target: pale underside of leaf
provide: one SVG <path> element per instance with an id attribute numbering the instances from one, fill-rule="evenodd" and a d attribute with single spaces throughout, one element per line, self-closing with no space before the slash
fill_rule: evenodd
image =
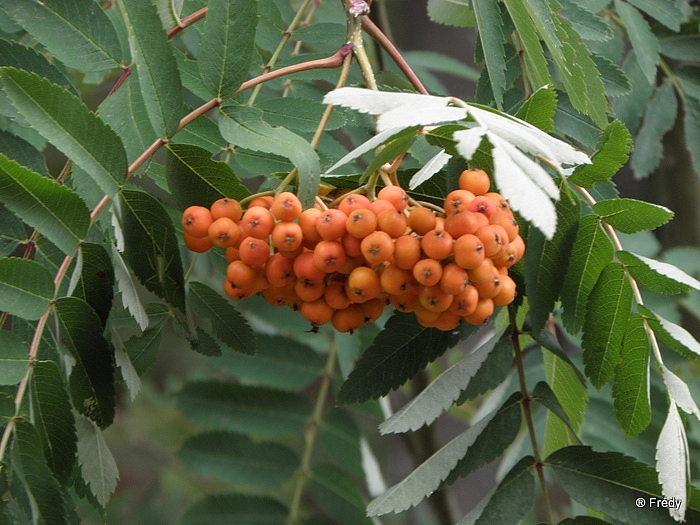
<path id="1" fill-rule="evenodd" d="M 401 106 L 382 113 L 377 120 L 376 127 L 379 132 L 398 127 L 407 128 L 407 127 L 431 125 L 461 120 L 466 119 L 467 112 L 464 108 L 454 107 L 420 107 L 416 108 L 409 106 Z"/>
<path id="2" fill-rule="evenodd" d="M 456 142 L 456 150 L 462 155 L 466 161 L 469 161 L 477 150 L 482 141 L 483 137 L 487 130 L 484 128 L 479 126 L 470 129 L 457 131 L 453 133 L 453 137 Z"/>
<path id="3" fill-rule="evenodd" d="M 630 252 L 632 254 L 652 270 L 668 278 L 697 290 L 700 290 L 700 282 L 674 265 L 649 258 Z"/>
<path id="4" fill-rule="evenodd" d="M 379 133 L 356 148 L 347 154 L 325 171 L 324 176 L 329 176 L 329 174 L 339 167 L 344 165 L 370 151 L 378 147 L 385 142 L 389 140 L 403 130 L 403 128 L 392 128 Z"/>
<path id="5" fill-rule="evenodd" d="M 669 514 L 678 521 L 683 521 L 687 505 L 687 475 L 690 469 L 686 432 L 675 403 L 671 400 L 667 418 L 659 436 L 656 447 L 656 468 L 665 498 L 672 499 L 680 502 L 680 506 L 677 508 L 669 507 Z"/>
<path id="6" fill-rule="evenodd" d="M 105 507 L 116 487 L 119 476 L 117 465 L 107 445 L 101 432 L 93 422 L 78 413 L 74 413 L 78 438 L 78 459 L 83 477 L 88 484 L 100 504 Z"/>
<path id="7" fill-rule="evenodd" d="M 409 183 L 409 189 L 413 190 L 422 183 L 428 180 L 445 166 L 451 157 L 450 155 L 443 150 L 442 150 L 428 161 L 419 171 L 414 174 Z"/>
<path id="8" fill-rule="evenodd" d="M 676 375 L 668 369 L 665 365 L 661 364 L 662 376 L 669 395 L 673 401 L 685 412 L 694 416 L 700 421 L 700 410 L 694 400 L 687 384 Z"/>
<path id="9" fill-rule="evenodd" d="M 446 107 L 452 100 L 448 97 L 439 97 L 409 93 L 394 93 L 377 91 L 361 88 L 345 87 L 331 91 L 324 96 L 323 103 L 337 105 L 354 109 L 361 112 L 376 115 L 382 114 L 397 108 L 409 108 L 413 110 Z"/>
<path id="10" fill-rule="evenodd" d="M 115 246 L 112 246 L 112 259 L 114 263 L 114 270 L 116 283 L 121 294 L 123 303 L 137 322 L 142 331 L 147 329 L 149 322 L 145 309 L 139 297 L 133 277 L 121 255 Z"/>

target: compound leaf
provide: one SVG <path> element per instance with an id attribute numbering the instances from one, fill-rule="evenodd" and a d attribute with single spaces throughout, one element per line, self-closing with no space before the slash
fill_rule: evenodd
<path id="1" fill-rule="evenodd" d="M 668 415 L 660 433 L 656 448 L 656 466 L 663 492 L 665 498 L 679 502 L 678 508 L 669 508 L 669 512 L 676 521 L 684 521 L 688 499 L 687 478 L 690 470 L 688 450 L 688 443 L 685 428 L 675 403 L 671 400 Z"/>
<path id="2" fill-rule="evenodd" d="M 518 110 L 515 116 L 544 131 L 552 131 L 554 124 L 554 116 L 557 104 L 557 94 L 553 86 L 548 85 L 538 89 L 528 98 Z"/>
<path id="3" fill-rule="evenodd" d="M 498 0 L 471 0 L 476 19 L 479 36 L 483 50 L 483 54 L 488 72 L 494 99 L 498 108 L 502 108 L 503 96 L 506 85 L 505 71 L 506 67 L 505 61 L 504 38 L 502 30 L 503 26 Z"/>
<path id="4" fill-rule="evenodd" d="M 629 234 L 655 229 L 671 220 L 674 214 L 667 207 L 627 198 L 609 199 L 596 203 L 592 209 L 607 222 L 621 232 Z"/>
<path id="5" fill-rule="evenodd" d="M 475 525 L 510 525 L 519 522 L 528 512 L 532 508 L 535 495 L 535 478 L 533 474 L 536 460 L 531 456 L 525 456 L 514 465 L 499 484 L 478 518 Z"/>
<path id="6" fill-rule="evenodd" d="M 668 347 L 682 355 L 688 358 L 697 358 L 700 354 L 700 343 L 684 328 L 667 320 L 643 306 L 639 305 L 638 307 L 641 314 L 647 319 L 657 337 Z"/>
<path id="7" fill-rule="evenodd" d="M 32 260 L 20 258 L 1 258 L 0 263 L 0 310 L 27 320 L 37 320 L 44 312 L 55 294 L 53 279 L 49 271 L 40 264 Z"/>
<path id="8" fill-rule="evenodd" d="M 115 281 L 115 277 L 111 259 L 103 245 L 92 243 L 83 243 L 80 247 L 79 255 L 81 271 L 72 294 L 88 303 L 95 311 L 105 325 L 111 309 L 113 300 L 113 288 Z"/>
<path id="9" fill-rule="evenodd" d="M 619 120 L 615 120 L 607 125 L 597 142 L 597 151 L 591 157 L 592 164 L 586 164 L 578 166 L 570 178 L 572 182 L 587 188 L 592 187 L 594 183 L 607 181 L 626 163 L 632 146 L 631 134 Z"/>
<path id="10" fill-rule="evenodd" d="M 666 294 L 675 294 L 693 289 L 700 290 L 700 282 L 684 272 L 674 265 L 658 261 L 625 251 L 619 251 L 617 256 L 637 282 L 646 289 L 655 293 Z"/>
<path id="11" fill-rule="evenodd" d="M 18 384 L 26 372 L 30 362 L 28 357 L 29 351 L 29 347 L 25 341 L 15 333 L 3 329 L 0 333 L 0 385 L 14 385 Z"/>
<path id="12" fill-rule="evenodd" d="M 461 27 L 472 27 L 476 25 L 476 18 L 474 12 L 470 9 L 470 4 L 468 0 L 428 0 L 428 4 L 427 8 L 429 18 L 433 21 L 445 25 Z"/>
<path id="13" fill-rule="evenodd" d="M 636 59 L 649 84 L 653 85 L 655 81 L 656 75 L 657 65 L 659 57 L 658 53 L 659 47 L 658 39 L 653 33 L 648 23 L 641 13 L 633 6 L 619 0 L 615 0 L 614 4 L 617 12 L 625 26 L 631 44 L 635 52 Z"/>
<path id="14" fill-rule="evenodd" d="M 116 463 L 99 428 L 90 420 L 80 416 L 76 416 L 76 425 L 78 436 L 78 460 L 83 478 L 100 505 L 105 506 L 116 488 L 119 475 Z"/>

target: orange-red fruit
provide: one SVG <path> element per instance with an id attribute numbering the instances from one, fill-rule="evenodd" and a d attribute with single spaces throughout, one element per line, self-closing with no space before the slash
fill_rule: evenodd
<path id="1" fill-rule="evenodd" d="M 298 280 L 304 281 L 308 284 L 312 284 L 320 282 L 322 283 L 326 276 L 325 272 L 317 268 L 313 261 L 314 256 L 312 250 L 301 254 L 294 259 L 293 264 L 293 271 Z"/>
<path id="2" fill-rule="evenodd" d="M 346 197 L 339 203 L 338 208 L 340 210 L 349 216 L 354 211 L 358 209 L 368 209 L 370 204 L 369 200 L 366 196 L 359 194 L 351 194 Z"/>
<path id="3" fill-rule="evenodd" d="M 419 235 L 424 235 L 429 231 L 435 228 L 436 222 L 436 216 L 428 207 L 416 206 L 410 211 L 408 220 L 410 228 Z"/>
<path id="4" fill-rule="evenodd" d="M 448 309 L 452 303 L 453 295 L 445 292 L 438 286 L 430 286 L 428 287 L 422 287 L 419 293 L 418 299 L 423 307 L 430 311 L 437 312 L 442 312 Z"/>
<path id="5" fill-rule="evenodd" d="M 296 278 L 293 268 L 293 259 L 285 257 L 280 253 L 274 253 L 269 259 L 265 265 L 265 274 L 267 279 L 273 287 L 282 287 L 287 284 L 294 282 Z"/>
<path id="6" fill-rule="evenodd" d="M 231 219 L 227 217 L 221 217 L 213 221 L 208 230 L 208 237 L 215 246 L 222 248 L 234 247 L 239 240 L 241 232 L 237 224 Z"/>
<path id="7" fill-rule="evenodd" d="M 363 324 L 369 324 L 373 323 L 378 320 L 382 313 L 386 304 L 385 301 L 377 298 L 375 298 L 360 304 L 360 306 L 364 315 Z"/>
<path id="8" fill-rule="evenodd" d="M 472 285 L 468 285 L 462 292 L 454 295 L 452 302 L 448 310 L 462 317 L 472 314 L 477 306 L 479 298 L 478 290 Z"/>
<path id="9" fill-rule="evenodd" d="M 379 191 L 377 195 L 378 199 L 389 201 L 397 211 L 403 211 L 408 205 L 408 196 L 403 188 L 396 186 L 386 186 Z"/>
<path id="10" fill-rule="evenodd" d="M 215 220 L 221 217 L 227 217 L 237 223 L 242 217 L 242 206 L 236 199 L 222 198 L 216 201 L 211 205 L 210 209 L 212 217 Z"/>
<path id="11" fill-rule="evenodd" d="M 439 283 L 442 276 L 442 265 L 434 259 L 427 258 L 429 259 L 421 259 L 413 268 L 412 272 L 415 279 L 418 283 L 424 286 L 433 286 Z"/>
<path id="12" fill-rule="evenodd" d="M 395 240 L 394 245 L 394 264 L 400 268 L 410 271 L 421 258 L 421 251 L 420 242 L 416 237 L 409 235 L 403 235 Z"/>
<path id="13" fill-rule="evenodd" d="M 447 195 L 444 204 L 444 210 L 447 215 L 460 211 L 466 211 L 470 203 L 474 200 L 475 196 L 472 192 L 461 189 L 454 190 Z"/>
<path id="14" fill-rule="evenodd" d="M 339 242 L 335 241 L 328 241 L 324 240 L 319 242 L 313 250 L 313 261 L 315 266 L 326 273 L 330 273 L 338 271 L 345 263 L 347 258 L 343 245 Z"/>
<path id="15" fill-rule="evenodd" d="M 474 325 L 480 325 L 486 323 L 494 311 L 494 302 L 490 299 L 479 299 L 475 309 L 472 313 L 464 317 L 467 322 Z"/>
<path id="16" fill-rule="evenodd" d="M 467 207 L 469 211 L 481 213 L 485 215 L 486 217 L 490 217 L 498 209 L 494 201 L 489 198 L 485 195 L 481 195 L 474 198 Z"/>
<path id="17" fill-rule="evenodd" d="M 303 237 L 303 233 L 301 228 L 298 223 L 292 222 L 283 221 L 276 223 L 271 233 L 271 240 L 274 247 L 281 251 L 288 252 L 296 250 L 302 245 Z"/>
<path id="18" fill-rule="evenodd" d="M 249 236 L 249 237 L 244 238 L 239 247 L 239 256 L 241 261 L 251 266 L 259 266 L 266 263 L 270 256 L 270 250 L 269 246 L 265 240 Z"/>
<path id="19" fill-rule="evenodd" d="M 256 270 L 242 261 L 238 260 L 239 261 L 234 261 L 229 264 L 226 271 L 227 280 L 235 287 L 240 288 L 249 288 L 253 286 L 257 276 Z"/>
<path id="20" fill-rule="evenodd" d="M 491 224 L 479 229 L 475 235 L 482 241 L 484 248 L 485 257 L 497 257 L 506 251 L 509 241 L 508 236 L 504 228 L 498 225 L 491 225 Z"/>
<path id="21" fill-rule="evenodd" d="M 266 239 L 271 233 L 275 224 L 273 216 L 269 209 L 261 206 L 252 206 L 247 209 L 242 218 L 240 224 L 245 235 L 260 239 Z"/>
<path id="22" fill-rule="evenodd" d="M 189 206 L 183 213 L 181 221 L 184 232 L 188 234 L 189 236 L 197 238 L 202 238 L 208 235 L 209 226 L 212 224 L 213 220 L 210 210 L 202 206 Z"/>
<path id="23" fill-rule="evenodd" d="M 394 254 L 394 246 L 392 238 L 386 232 L 380 231 L 374 231 L 362 240 L 361 247 L 362 254 L 369 265 L 375 266 L 380 264 L 389 259 Z"/>
<path id="24" fill-rule="evenodd" d="M 231 299 L 236 300 L 242 300 L 252 295 L 257 291 L 252 288 L 248 288 L 244 289 L 235 287 L 225 278 L 223 285 L 224 291 Z"/>
<path id="25" fill-rule="evenodd" d="M 347 215 L 338 209 L 329 209 L 322 212 L 316 220 L 316 229 L 322 239 L 329 240 L 335 240 L 340 238 L 346 233 L 347 229 L 346 225 L 347 221 Z"/>
<path id="26" fill-rule="evenodd" d="M 467 271 L 452 261 L 444 266 L 442 276 L 439 283 L 440 288 L 445 292 L 452 295 L 457 294 L 463 291 L 469 283 L 469 277 Z"/>
<path id="27" fill-rule="evenodd" d="M 352 332 L 364 324 L 365 314 L 361 306 L 357 304 L 352 304 L 344 309 L 335 311 L 332 318 L 333 327 L 340 332 Z"/>
<path id="28" fill-rule="evenodd" d="M 503 276 L 496 272 L 492 277 L 474 283 L 474 285 L 478 291 L 481 298 L 487 299 L 491 299 L 495 297 L 500 292 L 502 279 Z"/>
<path id="29" fill-rule="evenodd" d="M 445 230 L 455 239 L 466 234 L 474 234 L 479 228 L 489 224 L 488 219 L 482 214 L 465 210 L 453 213 L 445 218 Z"/>
<path id="30" fill-rule="evenodd" d="M 430 258 L 438 260 L 446 259 L 453 252 L 453 237 L 442 228 L 436 227 L 436 229 L 432 230 L 423 236 L 421 243 L 421 247 L 424 253 Z"/>
<path id="31" fill-rule="evenodd" d="M 458 186 L 462 189 L 472 192 L 476 196 L 484 194 L 488 192 L 490 185 L 490 180 L 487 173 L 480 169 L 472 168 L 463 171 L 460 175 L 458 182 Z"/>
<path id="32" fill-rule="evenodd" d="M 303 280 L 297 280 L 294 284 L 294 290 L 298 297 L 302 303 L 314 301 L 322 297 L 325 290 L 325 284 L 323 280 L 311 283 Z"/>
<path id="33" fill-rule="evenodd" d="M 513 240 L 519 233 L 519 226 L 512 212 L 505 210 L 497 210 L 489 219 L 489 223 L 492 224 L 498 225 L 504 228 L 510 240 Z"/>
<path id="34" fill-rule="evenodd" d="M 471 270 L 479 267 L 484 262 L 485 256 L 484 246 L 480 239 L 475 235 L 469 234 L 465 234 L 456 239 L 453 249 L 455 262 L 461 267 L 467 270 Z"/>
<path id="35" fill-rule="evenodd" d="M 203 253 L 207 251 L 214 246 L 211 241 L 208 236 L 202 237 L 194 237 L 190 235 L 186 232 L 183 233 L 184 242 L 188 249 L 197 253 Z"/>
<path id="36" fill-rule="evenodd" d="M 320 298 L 313 301 L 302 303 L 300 311 L 303 316 L 309 321 L 315 325 L 319 326 L 329 322 L 332 318 L 335 310 L 327 304 L 323 298 Z"/>
<path id="37" fill-rule="evenodd" d="M 351 303 L 347 295 L 345 288 L 345 283 L 341 281 L 332 281 L 326 285 L 324 292 L 324 299 L 329 306 L 336 310 L 340 310 L 348 307 Z"/>
<path id="38" fill-rule="evenodd" d="M 346 292 L 352 303 L 363 303 L 378 296 L 380 291 L 380 284 L 379 277 L 376 272 L 366 266 L 361 266 L 354 269 L 348 276 L 346 283 Z"/>
<path id="39" fill-rule="evenodd" d="M 256 197 L 249 202 L 248 206 L 251 207 L 258 206 L 270 209 L 274 200 L 272 196 L 268 195 Z"/>
<path id="40" fill-rule="evenodd" d="M 492 298 L 493 301 L 496 306 L 505 306 L 511 303 L 516 298 L 516 285 L 512 278 L 506 275 L 501 275 L 501 284 L 499 292 Z"/>
<path id="41" fill-rule="evenodd" d="M 282 192 L 277 195 L 274 198 L 270 209 L 275 218 L 282 221 L 291 221 L 297 219 L 300 215 L 302 211 L 302 206 L 300 201 L 294 193 L 290 192 Z"/>
<path id="42" fill-rule="evenodd" d="M 362 239 L 377 229 L 377 217 L 374 212 L 366 208 L 360 208 L 351 211 L 347 218 L 346 225 L 347 232 L 355 238 Z"/>
<path id="43" fill-rule="evenodd" d="M 496 192 L 489 192 L 483 195 L 487 198 L 495 205 L 496 209 L 510 211 L 510 208 L 507 201 L 503 197 L 500 193 Z"/>
<path id="44" fill-rule="evenodd" d="M 386 267 L 381 274 L 380 279 L 381 289 L 391 295 L 398 295 L 406 291 L 413 281 L 413 275 L 409 270 L 403 269 L 394 264 L 391 264 Z"/>
<path id="45" fill-rule="evenodd" d="M 395 210 L 384 210 L 377 215 L 377 228 L 387 233 L 393 238 L 398 238 L 406 232 L 407 224 L 407 220 L 403 213 Z"/>
<path id="46" fill-rule="evenodd" d="M 309 208 L 302 212 L 299 219 L 299 224 L 302 230 L 304 246 L 311 249 L 322 239 L 315 226 L 318 219 L 322 212 L 320 209 L 314 208 Z"/>

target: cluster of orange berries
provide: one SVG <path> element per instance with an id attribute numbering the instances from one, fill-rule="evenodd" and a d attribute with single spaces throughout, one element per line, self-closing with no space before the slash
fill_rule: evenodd
<path id="1" fill-rule="evenodd" d="M 237 200 L 224 198 L 214 202 L 210 208 L 191 206 L 182 215 L 185 243 L 192 251 L 203 252 L 214 246 L 224 248 L 228 264 L 223 290 L 233 299 L 240 300 L 259 292 L 274 306 L 286 305 L 298 311 L 315 326 L 331 322 L 337 331 L 346 332 L 377 320 L 388 303 L 403 312 L 414 312 L 420 325 L 446 330 L 454 330 L 462 319 L 471 324 L 482 324 L 492 315 L 495 306 L 504 306 L 513 301 L 516 293 L 514 281 L 508 276 L 508 269 L 522 257 L 525 245 L 518 232 L 518 225 L 506 201 L 497 192 L 489 192 L 489 176 L 482 170 L 470 169 L 460 175 L 459 188 L 448 194 L 444 203 L 444 215 L 420 204 L 411 207 L 405 190 L 395 185 L 382 187 L 374 201 L 359 193 L 347 193 L 335 208 L 323 209 L 319 206 L 303 210 L 299 200 L 291 191 L 253 199 L 245 212 Z"/>

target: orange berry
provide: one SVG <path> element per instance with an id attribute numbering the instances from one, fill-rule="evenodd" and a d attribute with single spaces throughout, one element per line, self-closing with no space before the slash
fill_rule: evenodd
<path id="1" fill-rule="evenodd" d="M 444 266 L 442 276 L 439 283 L 440 288 L 445 292 L 453 295 L 462 292 L 470 282 L 467 271 L 452 261 Z"/>
<path id="2" fill-rule="evenodd" d="M 488 224 L 488 220 L 483 214 L 464 210 L 466 211 L 458 211 L 445 218 L 445 230 L 455 239 L 466 234 L 474 234 L 479 228 Z"/>
<path id="3" fill-rule="evenodd" d="M 297 280 L 300 280 L 310 284 L 321 282 L 325 279 L 326 273 L 316 267 L 313 261 L 314 256 L 312 251 L 301 253 L 293 262 L 293 270 Z"/>
<path id="4" fill-rule="evenodd" d="M 424 253 L 430 258 L 438 260 L 446 259 L 452 253 L 454 244 L 452 236 L 446 231 L 438 225 L 435 229 L 430 231 L 424 235 L 421 241 L 421 247 Z"/>
<path id="5" fill-rule="evenodd" d="M 236 199 L 222 198 L 214 202 L 210 207 L 212 218 L 215 220 L 221 217 L 227 217 L 236 222 L 240 221 L 242 214 L 242 206 Z"/>
<path id="6" fill-rule="evenodd" d="M 474 283 L 475 288 L 477 289 L 481 298 L 493 299 L 501 290 L 502 277 L 499 272 L 495 272 L 494 275 L 488 278 Z"/>
<path id="7" fill-rule="evenodd" d="M 489 223 L 492 224 L 498 225 L 504 228 L 510 240 L 513 240 L 519 233 L 519 226 L 512 212 L 507 210 L 497 210 L 489 219 Z"/>
<path id="8" fill-rule="evenodd" d="M 434 322 L 437 320 L 441 313 L 439 312 L 425 308 L 421 302 L 418 299 L 413 306 L 413 311 L 419 324 L 432 327 Z"/>
<path id="9" fill-rule="evenodd" d="M 469 191 L 478 196 L 487 193 L 490 187 L 490 180 L 488 174 L 483 170 L 475 168 L 471 168 L 463 171 L 460 175 L 458 182 L 458 186 L 462 189 Z"/>
<path id="10" fill-rule="evenodd" d="M 254 294 L 255 290 L 252 288 L 246 288 L 244 289 L 235 287 L 225 278 L 223 286 L 224 291 L 231 299 L 236 300 L 242 300 Z"/>
<path id="11" fill-rule="evenodd" d="M 390 295 L 389 300 L 392 306 L 398 310 L 404 312 L 412 312 L 414 308 L 414 304 L 418 301 L 418 295 L 421 288 L 413 281 L 403 293 L 396 295 Z"/>
<path id="12" fill-rule="evenodd" d="M 489 198 L 485 195 L 475 197 L 467 207 L 467 210 L 484 214 L 486 217 L 490 217 L 498 209 L 495 203 Z"/>
<path id="13" fill-rule="evenodd" d="M 479 299 L 475 309 L 471 314 L 464 316 L 464 319 L 469 323 L 475 325 L 480 325 L 485 324 L 493 313 L 494 309 L 494 302 L 490 299 Z"/>
<path id="14" fill-rule="evenodd" d="M 438 286 L 430 286 L 428 287 L 422 287 L 419 293 L 418 298 L 422 306 L 428 310 L 436 312 L 442 312 L 448 309 L 452 302 L 454 295 L 445 292 Z"/>
<path id="15" fill-rule="evenodd" d="M 313 261 L 316 267 L 326 273 L 331 273 L 337 271 L 345 264 L 347 257 L 342 244 L 336 241 L 328 241 L 324 240 L 319 242 L 313 250 Z"/>
<path id="16" fill-rule="evenodd" d="M 385 305 L 385 301 L 381 299 L 375 298 L 360 304 L 360 306 L 364 315 L 363 324 L 369 324 L 373 323 L 379 319 L 382 314 L 384 310 Z"/>
<path id="17" fill-rule="evenodd" d="M 346 253 L 350 257 L 354 257 L 361 256 L 361 239 L 354 236 L 348 231 L 346 234 L 341 237 L 341 242 Z"/>
<path id="18" fill-rule="evenodd" d="M 407 224 L 407 220 L 403 213 L 395 210 L 383 210 L 377 217 L 377 225 L 378 229 L 387 233 L 393 238 L 398 238 L 406 232 Z"/>
<path id="19" fill-rule="evenodd" d="M 455 262 L 461 267 L 465 269 L 470 270 L 477 268 L 484 262 L 485 254 L 483 244 L 477 236 L 470 234 L 465 234 L 456 239 L 453 250 Z"/>
<path id="20" fill-rule="evenodd" d="M 507 275 L 501 275 L 501 284 L 500 289 L 496 295 L 492 299 L 495 306 L 505 306 L 513 302 L 517 294 L 515 281 Z"/>
<path id="21" fill-rule="evenodd" d="M 209 228 L 213 221 L 211 213 L 209 209 L 202 206 L 189 206 L 183 213 L 181 220 L 184 232 L 186 233 L 191 237 L 200 238 L 207 237 Z"/>
<path id="22" fill-rule="evenodd" d="M 316 220 L 316 229 L 322 239 L 329 240 L 335 240 L 341 237 L 346 233 L 347 229 L 346 225 L 347 221 L 347 215 L 338 209 L 329 209 L 322 212 Z"/>
<path id="23" fill-rule="evenodd" d="M 378 296 L 380 291 L 380 284 L 379 277 L 376 272 L 366 266 L 361 266 L 354 269 L 348 276 L 346 283 L 346 292 L 352 303 L 360 303 L 365 302 Z"/>
<path id="24" fill-rule="evenodd" d="M 285 287 L 276 287 L 272 286 L 262 291 L 263 296 L 268 302 L 270 304 L 274 306 L 285 306 L 286 302 L 285 298 L 286 296 Z"/>
<path id="25" fill-rule="evenodd" d="M 411 235 L 403 235 L 394 241 L 394 264 L 403 269 L 410 271 L 421 258 L 421 252 L 420 241 L 415 237 Z"/>
<path id="26" fill-rule="evenodd" d="M 439 283 L 442 276 L 442 265 L 434 259 L 428 258 L 426 259 L 421 259 L 413 268 L 412 272 L 415 279 L 418 283 L 424 286 L 433 286 Z"/>
<path id="27" fill-rule="evenodd" d="M 243 215 L 240 224 L 245 235 L 261 239 L 266 239 L 271 233 L 275 224 L 274 218 L 269 209 L 261 206 L 250 206 Z"/>
<path id="28" fill-rule="evenodd" d="M 267 279 L 273 287 L 282 287 L 287 284 L 295 281 L 296 277 L 293 268 L 293 260 L 284 256 L 280 253 L 274 253 L 268 260 L 265 265 L 265 274 Z"/>
<path id="29" fill-rule="evenodd" d="M 369 207 L 377 216 L 381 211 L 388 210 L 396 210 L 392 203 L 386 200 L 378 199 L 370 203 Z"/>
<path id="30" fill-rule="evenodd" d="M 249 202 L 248 206 L 251 207 L 259 206 L 267 209 L 271 208 L 274 198 L 269 195 L 262 196 L 256 197 Z"/>
<path id="31" fill-rule="evenodd" d="M 376 266 L 389 259 L 394 254 L 394 246 L 392 238 L 386 232 L 380 231 L 374 231 L 362 240 L 361 245 L 362 254 L 369 265 Z"/>
<path id="32" fill-rule="evenodd" d="M 366 208 L 360 208 L 352 211 L 348 216 L 346 223 L 347 232 L 355 238 L 362 239 L 377 229 L 377 217 L 374 212 Z"/>
<path id="33" fill-rule="evenodd" d="M 447 216 L 453 213 L 467 210 L 470 203 L 474 200 L 475 196 L 472 192 L 461 189 L 457 189 L 449 193 L 446 197 L 444 203 L 444 209 Z"/>
<path id="34" fill-rule="evenodd" d="M 266 241 L 251 236 L 244 238 L 239 247 L 239 254 L 240 260 L 251 266 L 260 266 L 266 263 L 270 256 L 270 248 Z"/>
<path id="35" fill-rule="evenodd" d="M 414 281 L 412 273 L 408 270 L 403 269 L 394 264 L 389 264 L 381 274 L 380 279 L 381 289 L 391 295 L 398 295 L 406 291 L 412 282 Z"/>
<path id="36" fill-rule="evenodd" d="M 381 200 L 389 201 L 396 210 L 403 211 L 408 205 L 408 196 L 403 188 L 396 186 L 386 186 L 377 193 L 377 198 Z"/>
<path id="37" fill-rule="evenodd" d="M 321 240 L 321 236 L 317 231 L 315 225 L 317 220 L 323 211 L 317 208 L 309 208 L 302 212 L 299 219 L 299 224 L 302 230 L 303 236 L 303 245 L 311 250 L 315 245 L 315 244 Z"/>
<path id="38" fill-rule="evenodd" d="M 510 211 L 509 203 L 497 192 L 489 192 L 483 195 L 487 198 L 495 205 L 496 209 L 501 210 Z"/>
<path id="39" fill-rule="evenodd" d="M 274 247 L 278 250 L 284 252 L 291 252 L 297 250 L 302 244 L 303 238 L 303 234 L 301 226 L 295 222 L 281 221 L 275 224 L 271 233 L 271 240 Z"/>
<path id="40" fill-rule="evenodd" d="M 339 202 L 338 209 L 344 213 L 349 216 L 354 211 L 358 209 L 368 209 L 370 205 L 370 201 L 366 196 L 359 194 L 349 194 L 342 200 Z"/>
<path id="41" fill-rule="evenodd" d="M 331 320 L 334 328 L 340 332 L 352 332 L 362 326 L 364 323 L 365 314 L 360 305 L 356 304 L 352 304 L 344 309 L 335 311 Z"/>
<path id="42" fill-rule="evenodd" d="M 492 225 L 490 224 L 479 229 L 475 234 L 481 241 L 484 247 L 484 253 L 486 257 L 497 257 L 506 251 L 509 241 L 508 236 L 504 228 L 498 225 Z"/>
<path id="43" fill-rule="evenodd" d="M 226 248 L 235 246 L 241 236 L 241 232 L 237 224 L 231 219 L 227 217 L 221 217 L 212 222 L 209 228 L 209 238 L 214 245 L 221 248 Z"/>
<path id="44" fill-rule="evenodd" d="M 294 290 L 298 297 L 302 303 L 302 307 L 304 302 L 309 302 L 317 300 L 323 296 L 325 289 L 325 282 L 322 280 L 314 282 L 313 283 L 298 279 L 294 284 Z"/>
<path id="45" fill-rule="evenodd" d="M 240 260 L 239 250 L 235 247 L 229 247 L 225 249 L 225 257 L 227 262 L 230 263 L 234 261 L 235 260 Z"/>
<path id="46" fill-rule="evenodd" d="M 197 253 L 203 253 L 207 251 L 214 246 L 211 241 L 208 236 L 202 237 L 193 237 L 186 232 L 183 233 L 184 242 L 188 249 Z"/>
<path id="47" fill-rule="evenodd" d="M 332 281 L 326 285 L 324 292 L 324 299 L 329 306 L 336 310 L 340 310 L 348 307 L 351 303 L 351 302 L 347 295 L 344 282 L 340 281 Z"/>
<path id="48" fill-rule="evenodd" d="M 433 326 L 438 329 L 442 331 L 450 331 L 456 329 L 459 324 L 461 320 L 460 316 L 451 312 L 448 310 L 440 313 L 439 317 L 434 321 Z"/>
<path id="49" fill-rule="evenodd" d="M 452 302 L 448 310 L 462 317 L 469 315 L 476 309 L 479 298 L 478 290 L 472 285 L 468 285 L 462 292 L 454 295 Z"/>
<path id="50" fill-rule="evenodd" d="M 294 193 L 290 192 L 282 192 L 274 197 L 270 210 L 276 219 L 282 221 L 291 221 L 297 219 L 300 215 L 302 211 L 302 206 L 300 201 Z"/>
<path id="51" fill-rule="evenodd" d="M 478 268 L 472 269 L 468 271 L 470 282 L 474 284 L 481 281 L 492 278 L 498 274 L 498 272 L 493 263 L 491 259 L 486 258 Z"/>
<path id="52" fill-rule="evenodd" d="M 227 280 L 235 287 L 240 288 L 248 288 L 253 287 L 253 283 L 255 282 L 257 275 L 255 269 L 242 261 L 238 260 L 230 263 L 227 268 L 226 273 Z"/>
<path id="53" fill-rule="evenodd" d="M 436 222 L 436 216 L 429 208 L 421 206 L 416 206 L 410 211 L 408 220 L 410 228 L 419 235 L 424 235 L 429 231 L 435 228 Z"/>
<path id="54" fill-rule="evenodd" d="M 300 310 L 301 314 L 310 322 L 314 325 L 319 326 L 331 321 L 335 310 L 327 304 L 323 298 L 318 299 L 313 301 L 303 303 Z"/>

